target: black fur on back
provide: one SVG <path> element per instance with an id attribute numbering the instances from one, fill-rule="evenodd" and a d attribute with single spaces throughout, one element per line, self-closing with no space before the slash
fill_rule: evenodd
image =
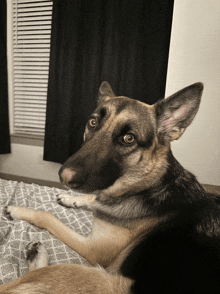
<path id="1" fill-rule="evenodd" d="M 192 174 L 187 171 L 179 164 L 170 151 L 168 155 L 169 168 L 158 186 L 145 191 L 139 195 L 148 211 L 151 216 L 169 216 L 167 221 L 161 224 L 143 238 L 130 253 L 122 265 L 121 269 L 121 273 L 125 276 L 135 280 L 132 291 L 139 294 L 148 293 L 220 293 L 220 217 L 219 198 L 217 195 L 207 194 Z"/>

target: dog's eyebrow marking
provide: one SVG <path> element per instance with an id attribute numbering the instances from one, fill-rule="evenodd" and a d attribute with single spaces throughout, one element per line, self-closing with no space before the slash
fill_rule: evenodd
<path id="1" fill-rule="evenodd" d="M 100 116 L 101 118 L 105 117 L 106 113 L 106 109 L 107 108 L 103 107 L 101 108 L 99 114 L 100 112 Z"/>
<path id="2" fill-rule="evenodd" d="M 121 126 L 120 133 L 118 134 L 123 135 L 124 135 L 129 132 L 132 128 L 130 124 L 129 123 L 125 123 L 125 124 Z"/>
<path id="3" fill-rule="evenodd" d="M 121 100 L 116 110 L 115 114 L 117 115 L 123 111 L 126 107 L 126 106 L 130 104 L 130 101 L 128 100 L 123 100 L 122 102 Z"/>

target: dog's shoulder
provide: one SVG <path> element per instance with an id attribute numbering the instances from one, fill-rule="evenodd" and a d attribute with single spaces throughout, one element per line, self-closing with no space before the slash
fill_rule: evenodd
<path id="1" fill-rule="evenodd" d="M 215 202 L 216 196 L 211 197 L 207 195 L 208 202 L 196 203 L 202 207 L 196 207 L 194 217 L 190 221 L 184 220 L 184 214 L 178 214 L 173 218 L 166 222 L 162 223 L 151 231 L 150 234 L 146 234 L 130 253 L 122 265 L 121 270 L 123 275 L 134 280 L 133 293 L 146 293 L 148 288 L 150 293 L 217 293 L 220 289 L 220 282 L 219 278 L 220 272 L 220 240 L 219 236 L 220 226 L 219 220 L 220 210 L 218 206 Z M 208 197 L 213 198 L 210 202 Z"/>

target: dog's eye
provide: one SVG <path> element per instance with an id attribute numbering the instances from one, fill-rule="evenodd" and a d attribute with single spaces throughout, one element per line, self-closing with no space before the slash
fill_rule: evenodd
<path id="1" fill-rule="evenodd" d="M 135 139 L 134 135 L 130 134 L 126 134 L 123 138 L 124 142 L 127 144 L 132 144 L 133 143 Z"/>
<path id="2" fill-rule="evenodd" d="M 96 119 L 95 118 L 91 118 L 88 123 L 89 123 L 89 126 L 93 128 L 97 127 L 96 126 Z"/>

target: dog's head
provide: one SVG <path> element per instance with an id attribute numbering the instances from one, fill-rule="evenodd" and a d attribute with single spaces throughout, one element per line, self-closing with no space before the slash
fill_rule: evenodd
<path id="1" fill-rule="evenodd" d="M 80 150 L 68 159 L 61 168 L 59 172 L 61 182 L 70 188 L 79 190 L 83 192 L 92 192 L 101 190 L 108 194 L 116 197 L 128 193 L 135 193 L 154 185 L 158 182 L 167 169 L 167 154 L 169 150 L 171 141 L 179 139 L 185 130 L 194 118 L 198 110 L 202 93 L 203 87 L 202 83 L 196 83 L 187 87 L 168 98 L 159 101 L 153 105 L 148 105 L 139 101 L 122 96 L 116 97 L 107 81 L 100 85 L 97 107 L 89 119 L 85 129 L 84 138 L 84 142 Z"/>

